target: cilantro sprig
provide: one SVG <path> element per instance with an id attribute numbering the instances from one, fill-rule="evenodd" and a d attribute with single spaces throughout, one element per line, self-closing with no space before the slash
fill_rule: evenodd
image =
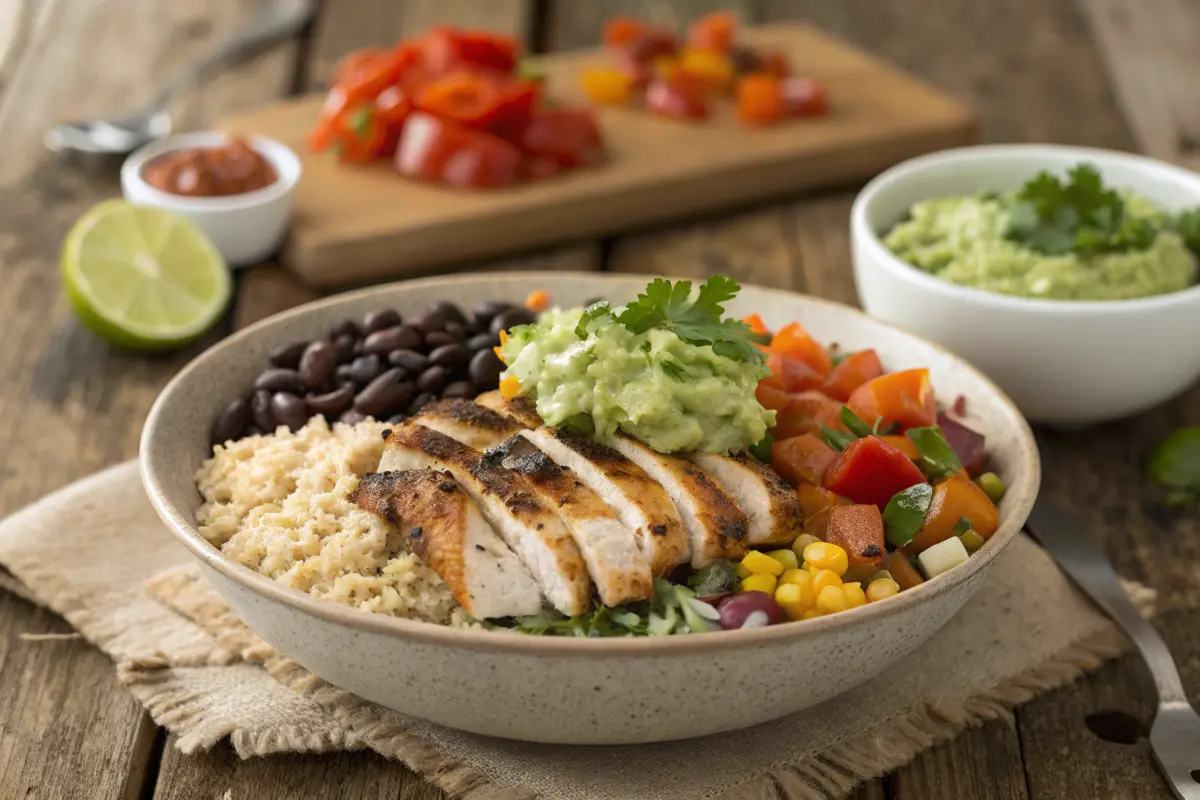
<path id="1" fill-rule="evenodd" d="M 576 335 L 585 339 L 593 322 L 604 319 L 612 320 L 636 334 L 658 329 L 670 331 L 687 343 L 699 346 L 709 345 L 719 355 L 739 361 L 760 364 L 764 362 L 765 354 L 754 345 L 769 343 L 769 336 L 756 333 L 744 322 L 724 316 L 724 304 L 737 295 L 740 285 L 734 280 L 722 275 L 714 275 L 701 284 L 693 300 L 691 280 L 670 281 L 662 278 L 654 279 L 634 301 L 616 311 L 604 300 L 585 309 L 576 328 Z"/>

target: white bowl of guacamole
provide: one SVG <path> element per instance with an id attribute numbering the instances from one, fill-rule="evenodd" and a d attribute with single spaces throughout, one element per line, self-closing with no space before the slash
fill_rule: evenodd
<path id="1" fill-rule="evenodd" d="M 1200 268 L 1185 236 L 1171 226 L 1180 213 L 1200 206 L 1200 175 L 1154 159 L 1099 149 L 1050 145 L 993 145 L 950 150 L 909 160 L 880 174 L 858 195 L 851 217 L 854 270 L 861 303 L 870 314 L 936 341 L 967 358 L 1000 384 L 1032 422 L 1065 426 L 1087 425 L 1140 413 L 1184 391 L 1200 377 Z M 1026 190 L 1027 182 L 1045 171 L 1064 187 L 1083 186 L 1067 176 L 1081 163 L 1095 167 L 1101 186 L 1081 193 L 1085 213 L 1111 200 L 1125 221 L 1098 237 L 1058 222 L 1060 193 L 1053 185 Z"/>

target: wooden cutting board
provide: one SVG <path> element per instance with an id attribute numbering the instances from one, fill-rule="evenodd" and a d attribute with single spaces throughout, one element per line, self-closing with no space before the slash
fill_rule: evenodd
<path id="1" fill-rule="evenodd" d="M 738 122 L 732 102 L 722 102 L 708 122 L 691 124 L 662 119 L 633 108 L 603 108 L 599 114 L 612 159 L 601 168 L 576 171 L 554 179 L 510 189 L 472 192 L 421 184 L 397 176 L 386 162 L 363 167 L 338 166 L 331 156 L 308 154 L 303 143 L 324 98 L 314 96 L 256 110 L 221 122 L 222 129 L 267 136 L 286 143 L 300 154 L 304 171 L 295 198 L 295 216 L 282 261 L 310 286 L 326 287 L 406 277 L 467 260 L 490 258 L 565 241 L 615 234 L 625 230 L 803 190 L 865 179 L 894 163 L 922 153 L 974 142 L 976 129 L 974 113 L 954 99 L 816 29 L 802 24 L 778 24 L 744 31 L 746 41 L 786 51 L 795 73 L 819 78 L 830 86 L 833 108 L 827 118 L 794 120 L 769 129 L 749 129 Z M 545 59 L 550 96 L 568 103 L 585 103 L 578 80 L 581 67 L 607 58 L 600 51 L 557 54 Z"/>

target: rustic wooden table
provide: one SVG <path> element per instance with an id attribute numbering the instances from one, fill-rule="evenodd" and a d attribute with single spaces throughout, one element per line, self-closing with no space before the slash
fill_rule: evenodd
<path id="1" fill-rule="evenodd" d="M 56 270 L 58 243 L 72 220 L 91 203 L 118 193 L 111 164 L 62 163 L 42 151 L 39 136 L 54 121 L 118 112 L 152 91 L 150 77 L 176 69 L 270 1 L 16 0 L 0 5 L 0 315 L 0 515 L 94 470 L 134 456 L 142 419 L 160 386 L 195 352 L 153 359 L 114 351 L 79 328 L 61 298 Z M 803 17 L 872 50 L 974 104 L 982 114 L 984 139 L 992 141 L 1055 141 L 1137 150 L 1200 167 L 1199 6 L 1187 0 L 1007 0 L 916 0 L 906 3 L 848 0 L 675 0 L 669 4 L 682 17 L 718 7 L 736 7 L 748 21 Z M 397 764 L 367 753 L 239 761 L 226 746 L 200 756 L 183 757 L 118 683 L 107 657 L 78 640 L 31 641 L 20 635 L 70 631 L 56 615 L 0 591 L 0 798 L 293 798 L 438 797 L 442 793 Z M 1087 727 L 1087 715 L 1117 709 L 1146 724 L 1152 709 L 1152 685 L 1138 661 L 1126 658 L 939 747 L 859 791 L 858 798 L 920 800 L 1167 798 L 1143 738 L 1124 744 L 1104 740 Z M 1160 590 L 1158 621 L 1195 696 L 1200 697 L 1200 523 L 1158 511 L 1140 466 L 1151 443 L 1182 423 L 1200 424 L 1200 388 L 1141 418 L 1076 434 L 1039 432 L 1046 462 L 1044 492 L 1073 506 L 1105 541 L 1121 571 Z M 180 126 L 197 127 L 221 115 L 318 86 L 339 54 L 353 47 L 388 42 L 440 20 L 511 31 L 542 52 L 594 43 L 605 16 L 644 5 L 631 0 L 324 0 L 319 18 L 300 39 L 272 50 L 195 91 L 175 111 Z M 610 241 L 590 242 L 534 256 L 552 268 L 695 274 L 701 250 L 724 254 L 739 279 L 854 302 L 846 222 L 854 188 L 836 191 Z M 310 297 L 270 268 L 244 275 L 237 309 L 222 332 Z"/>

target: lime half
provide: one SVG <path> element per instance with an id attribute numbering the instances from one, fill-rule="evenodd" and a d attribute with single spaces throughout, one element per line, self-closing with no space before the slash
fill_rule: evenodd
<path id="1" fill-rule="evenodd" d="M 209 238 L 189 221 L 172 212 L 152 207 L 132 205 L 122 200 L 109 200 L 94 206 L 75 223 L 65 239 L 61 256 L 61 267 L 66 295 L 82 322 L 97 335 L 119 346 L 143 350 L 165 350 L 180 347 L 198 338 L 216 324 L 228 304 L 232 291 L 232 279 L 224 259 Z"/>

